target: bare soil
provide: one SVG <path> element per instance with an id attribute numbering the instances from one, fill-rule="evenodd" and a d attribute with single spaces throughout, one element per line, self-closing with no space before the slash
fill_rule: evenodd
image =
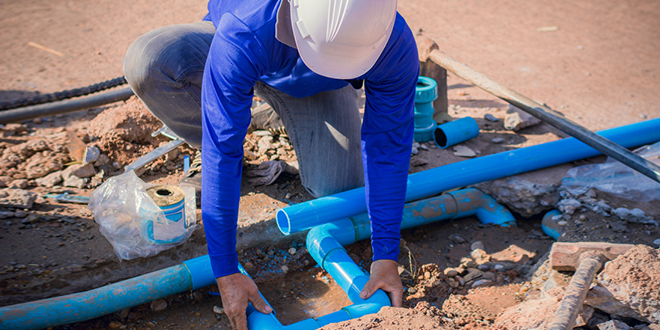
<path id="1" fill-rule="evenodd" d="M 413 29 L 436 41 L 442 51 L 505 85 L 547 105 L 589 129 L 599 130 L 659 117 L 660 31 L 660 3 L 653 1 L 555 1 L 550 3 L 509 0 L 494 2 L 449 0 L 441 2 L 400 0 L 399 10 Z M 20 187 L 40 195 L 30 209 L 0 208 L 13 214 L 0 221 L 0 306 L 90 289 L 121 279 L 124 267 L 140 267 L 140 260 L 120 263 L 84 205 L 61 203 L 44 197 L 46 193 L 68 193 L 86 196 L 107 177 L 120 173 L 124 166 L 168 140 L 149 135 L 160 126 L 135 97 L 124 103 L 63 116 L 40 118 L 4 127 L 0 141 L 0 176 L 4 185 Z M 505 310 L 539 294 L 528 275 L 547 252 L 552 242 L 541 230 L 541 213 L 533 216 L 517 214 L 518 227 L 504 228 L 481 224 L 476 218 L 457 219 L 404 231 L 400 260 L 405 288 L 404 309 L 385 308 L 381 313 L 327 328 L 360 329 L 488 329 Z M 138 36 L 160 26 L 198 21 L 206 14 L 205 1 L 129 1 L 123 0 L 90 2 L 29 0 L 18 2 L 1 0 L 0 27 L 4 33 L 0 40 L 0 102 L 87 85 L 122 75 L 121 61 L 127 48 Z M 303 240 L 294 240 L 280 246 L 262 246 L 239 251 L 240 260 L 254 278 L 284 324 L 321 316 L 350 304 L 340 288 L 306 253 Z M 568 136 L 546 123 L 517 132 L 506 131 L 502 124 L 508 105 L 451 74 L 448 79 L 449 114 L 455 118 L 471 116 L 479 123 L 481 135 L 463 144 L 481 156 L 556 140 Z M 214 306 L 222 307 L 216 288 L 211 287 L 166 298 L 164 311 L 147 304 L 60 329 L 153 328 L 166 329 L 195 328 L 228 329 L 227 317 L 213 312 Z M 642 244 L 655 248 L 660 231 L 657 226 L 625 222 L 584 208 L 577 210 L 565 228 L 561 241 L 603 241 Z M 311 199 L 296 176 L 284 175 L 272 185 L 256 187 L 243 180 L 239 222 L 250 223 L 273 218 L 277 208 Z M 44 168 L 50 172 L 62 170 L 76 160 L 72 147 L 77 141 L 98 147 L 111 161 L 99 180 L 88 179 L 80 188 L 38 185 L 31 169 Z M 183 155 L 194 156 L 194 150 L 185 147 L 149 165 L 141 177 L 149 183 L 176 184 L 181 174 Z M 459 267 L 475 242 L 481 242 L 490 260 L 480 276 L 470 280 L 445 274 L 446 269 Z M 441 150 L 426 142 L 413 159 L 412 173 L 463 160 L 450 149 Z M 295 161 L 295 155 L 284 140 L 267 153 L 259 153 L 258 142 L 263 135 L 249 134 L 244 145 L 257 156 L 245 160 L 247 170 L 272 157 Z M 551 170 L 542 170 L 525 175 L 532 182 L 556 181 L 572 166 L 604 161 L 602 156 Z M 203 222 L 187 243 L 164 254 L 163 268 L 184 251 L 204 248 Z M 612 207 L 639 207 L 656 220 L 660 213 L 654 203 L 638 203 L 599 193 Z M 362 268 L 369 269 L 371 254 L 368 242 L 359 242 L 346 249 Z M 97 273 L 91 279 L 81 277 L 96 269 L 113 270 L 114 274 Z M 488 113 L 500 120 L 495 122 L 484 119 Z M 492 143 L 498 137 L 505 142 Z"/>

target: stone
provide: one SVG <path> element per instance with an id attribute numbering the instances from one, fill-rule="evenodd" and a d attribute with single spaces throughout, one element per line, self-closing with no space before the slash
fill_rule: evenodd
<path id="1" fill-rule="evenodd" d="M 570 199 L 564 199 L 558 202 L 556 206 L 562 213 L 572 215 L 570 214 L 574 214 L 575 211 L 583 205 L 578 200 L 569 198 Z"/>
<path id="2" fill-rule="evenodd" d="M 601 323 L 597 325 L 598 330 L 632 330 L 632 328 L 625 323 L 618 320 L 609 320 L 609 321 Z"/>
<path id="3" fill-rule="evenodd" d="M 19 208 L 24 209 L 31 209 L 35 201 L 38 197 L 36 193 L 30 191 L 19 189 L 6 188 L 4 189 L 0 189 L 0 206 L 9 207 Z"/>
<path id="4" fill-rule="evenodd" d="M 643 245 L 635 245 L 624 254 L 607 263 L 596 279 L 597 284 L 589 291 L 585 300 L 585 304 L 610 314 L 637 319 L 647 323 L 660 324 L 660 290 L 656 290 L 660 285 L 660 250 Z"/>
<path id="5" fill-rule="evenodd" d="M 613 210 L 612 212 L 616 215 L 621 219 L 625 221 L 633 223 L 650 224 L 658 226 L 658 223 L 654 220 L 646 216 L 644 211 L 638 208 L 635 208 L 631 210 L 621 207 Z"/>
<path id="6" fill-rule="evenodd" d="M 288 249 L 288 253 L 292 255 L 295 255 L 297 251 L 297 249 L 293 247 L 292 247 Z"/>
<path id="7" fill-rule="evenodd" d="M 486 279 L 482 279 L 474 282 L 474 283 L 470 286 L 474 288 L 476 287 L 489 285 L 493 282 L 490 280 Z"/>
<path id="8" fill-rule="evenodd" d="M 36 179 L 35 182 L 39 185 L 46 187 L 53 187 L 63 181 L 62 175 L 62 171 L 57 171 L 49 174 L 44 177 Z"/>
<path id="9" fill-rule="evenodd" d="M 504 139 L 502 138 L 493 138 L 491 141 L 491 142 L 496 144 L 500 144 L 504 142 Z"/>
<path id="10" fill-rule="evenodd" d="M 463 277 L 465 281 L 465 282 L 469 282 L 482 276 L 483 274 L 483 272 L 475 268 L 468 268 L 468 274 L 467 274 Z"/>
<path id="11" fill-rule="evenodd" d="M 653 245 L 654 244 L 660 247 L 660 239 L 657 239 L 653 241 Z"/>
<path id="12" fill-rule="evenodd" d="M 0 219 L 9 218 L 11 218 L 15 216 L 15 213 L 11 211 L 0 211 Z"/>
<path id="13" fill-rule="evenodd" d="M 259 154 L 265 154 L 267 150 L 273 149 L 273 136 L 267 135 L 268 136 L 263 136 L 259 141 L 257 145 L 258 150 Z"/>
<path id="14" fill-rule="evenodd" d="M 598 251 L 608 259 L 612 260 L 626 253 L 635 246 L 631 244 L 619 244 L 600 242 L 574 242 L 570 243 L 566 242 L 555 242 L 551 248 L 549 257 L 552 268 L 559 271 L 575 271 L 579 264 L 580 256 L 587 251 Z"/>
<path id="15" fill-rule="evenodd" d="M 491 272 L 484 272 L 482 276 L 485 279 L 490 280 L 494 280 L 496 277 L 495 273 Z"/>
<path id="16" fill-rule="evenodd" d="M 213 308 L 213 312 L 217 314 L 221 315 L 225 313 L 224 308 L 218 307 L 219 306 L 214 306 Z"/>
<path id="17" fill-rule="evenodd" d="M 509 108 L 505 117 L 504 122 L 504 128 L 508 130 L 517 131 L 522 129 L 540 124 L 541 120 L 531 115 L 512 105 L 509 105 Z"/>
<path id="18" fill-rule="evenodd" d="M 28 187 L 28 180 L 24 179 L 13 180 L 9 185 L 9 187 L 12 188 L 24 189 Z"/>
<path id="19" fill-rule="evenodd" d="M 2 188 L 7 187 L 9 183 L 11 183 L 14 179 L 13 177 L 9 176 L 0 176 L 0 188 Z"/>
<path id="20" fill-rule="evenodd" d="M 100 154 L 98 158 L 94 163 L 95 168 L 96 167 L 99 167 L 107 164 L 111 161 L 110 160 L 108 156 L 104 154 Z"/>
<path id="21" fill-rule="evenodd" d="M 417 148 L 413 146 L 411 149 L 411 154 L 413 155 L 417 155 L 419 152 L 418 148 Z"/>
<path id="22" fill-rule="evenodd" d="M 473 251 L 478 249 L 483 250 L 485 250 L 485 246 L 484 246 L 483 242 L 479 241 L 476 241 L 471 244 L 471 250 Z"/>
<path id="23" fill-rule="evenodd" d="M 468 257 L 461 258 L 460 265 L 465 267 L 468 268 L 473 268 L 477 267 L 477 263 L 472 259 Z"/>
<path id="24" fill-rule="evenodd" d="M 499 120 L 499 119 L 495 117 L 495 116 L 489 113 L 488 113 L 484 115 L 484 119 L 488 120 L 486 121 L 494 122 L 498 122 Z"/>
<path id="25" fill-rule="evenodd" d="M 555 181 L 548 177 L 547 182 L 541 182 L 531 174 L 527 175 L 514 176 L 480 183 L 475 185 L 475 187 L 494 198 L 501 204 L 505 205 L 513 212 L 520 214 L 525 217 L 530 217 L 544 212 L 551 209 L 555 203 L 559 201 L 559 197 L 556 193 L 557 188 L 561 183 L 561 178 L 564 174 Z"/>
<path id="26" fill-rule="evenodd" d="M 41 216 L 33 213 L 33 214 L 28 215 L 28 216 L 20 222 L 23 224 L 30 224 L 37 223 L 41 218 Z"/>
<path id="27" fill-rule="evenodd" d="M 87 164 L 96 162 L 99 158 L 101 153 L 98 147 L 94 146 L 86 146 L 83 157 L 82 162 L 83 165 L 87 165 Z"/>
<path id="28" fill-rule="evenodd" d="M 282 264 L 281 269 L 283 273 L 287 273 L 289 270 L 288 266 L 284 265 L 283 266 Z"/>
<path id="29" fill-rule="evenodd" d="M 124 309 L 120 312 L 119 317 L 121 319 L 126 319 L 128 317 L 130 310 L 130 308 L 126 308 Z"/>
<path id="30" fill-rule="evenodd" d="M 92 177 L 97 174 L 97 173 L 92 163 L 87 163 L 87 164 L 80 167 L 73 171 L 72 174 L 80 178 L 87 178 Z"/>
<path id="31" fill-rule="evenodd" d="M 150 308 L 154 311 L 159 312 L 157 311 L 162 311 L 166 309 L 168 305 L 166 301 L 163 299 L 157 299 L 159 300 L 152 301 L 150 305 Z"/>
<path id="32" fill-rule="evenodd" d="M 443 272 L 445 276 L 450 277 L 450 278 L 453 277 L 457 276 L 459 273 L 456 269 L 452 268 L 446 268 Z"/>
<path id="33" fill-rule="evenodd" d="M 123 324 L 117 321 L 111 321 L 108 325 L 109 328 L 113 329 L 117 329 L 123 326 Z"/>
<path id="34" fill-rule="evenodd" d="M 61 157 L 54 156 L 50 154 L 39 153 L 31 157 L 27 161 L 26 169 L 25 171 L 28 179 L 34 179 L 38 178 L 43 177 L 52 172 L 60 170 L 65 166 Z"/>
<path id="35" fill-rule="evenodd" d="M 466 146 L 461 145 L 457 145 L 453 147 L 454 153 L 454 155 L 461 157 L 471 158 L 476 156 L 476 154 L 473 150 Z"/>

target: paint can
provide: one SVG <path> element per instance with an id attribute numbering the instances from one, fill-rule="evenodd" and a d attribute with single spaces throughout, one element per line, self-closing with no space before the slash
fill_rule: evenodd
<path id="1" fill-rule="evenodd" d="M 146 189 L 147 193 L 160 209 L 163 213 L 164 217 L 157 217 L 156 214 L 145 214 L 144 232 L 148 240 L 158 244 L 170 244 L 179 242 L 184 236 L 186 229 L 185 204 L 185 194 L 179 187 L 168 185 L 158 185 Z M 153 213 L 145 211 L 147 213 Z"/>

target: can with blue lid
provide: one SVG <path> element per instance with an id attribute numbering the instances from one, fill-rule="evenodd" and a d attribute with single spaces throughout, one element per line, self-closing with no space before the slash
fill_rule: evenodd
<path id="1" fill-rule="evenodd" d="M 186 228 L 187 228 L 185 212 L 185 194 L 179 187 L 168 185 L 159 185 L 150 187 L 146 190 L 148 194 L 163 213 L 165 217 L 159 217 L 155 214 L 151 215 L 145 214 L 144 221 L 144 232 L 148 240 L 158 244 L 171 244 L 176 243 L 185 237 Z"/>

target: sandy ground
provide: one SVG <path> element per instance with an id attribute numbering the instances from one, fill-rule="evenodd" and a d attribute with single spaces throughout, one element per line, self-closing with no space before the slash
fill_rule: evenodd
<path id="1" fill-rule="evenodd" d="M 495 80 L 547 105 L 590 129 L 599 130 L 659 117 L 660 31 L 660 3 L 653 1 L 537 1 L 507 0 L 498 2 L 466 1 L 401 1 L 398 8 L 413 29 L 436 41 L 442 51 Z M 374 319 L 360 320 L 353 328 L 401 328 L 391 320 L 407 316 L 413 328 L 488 328 L 504 310 L 535 294 L 524 274 L 546 253 L 552 241 L 540 231 L 540 214 L 527 219 L 518 215 L 519 227 L 506 229 L 482 225 L 474 218 L 435 224 L 404 232 L 401 260 L 406 288 L 405 311 L 386 310 Z M 198 21 L 205 13 L 205 1 L 31 1 L 1 1 L 0 76 L 0 102 L 28 96 L 84 86 L 122 75 L 121 61 L 128 46 L 138 36 L 160 26 Z M 117 259 L 85 207 L 38 199 L 35 208 L 2 220 L 7 223 L 1 234 L 0 289 L 3 305 L 66 293 L 72 289 L 70 282 L 57 282 L 58 274 L 89 274 L 79 271 L 113 266 Z M 285 325 L 330 313 L 350 303 L 328 275 L 314 265 L 298 239 L 281 246 L 262 246 L 241 251 L 241 261 L 255 278 Z M 470 116 L 477 118 L 482 136 L 465 144 L 484 155 L 555 140 L 567 135 L 545 124 L 513 134 L 501 127 L 507 105 L 450 73 L 448 80 L 449 114 L 456 118 Z M 49 148 L 64 164 L 72 160 L 66 151 L 67 139 L 56 140 L 68 129 L 87 143 L 94 143 L 113 160 L 125 165 L 165 140 L 118 138 L 90 141 L 104 117 L 96 110 L 24 123 L 25 130 L 5 130 L 1 148 L 5 149 L 40 138 L 48 140 Z M 145 305 L 60 329 L 150 328 L 227 328 L 227 318 L 212 311 L 221 304 L 212 287 L 167 298 L 167 309 Z M 589 210 L 580 210 L 580 223 L 571 222 L 563 241 L 609 241 L 651 245 L 660 235 L 657 227 L 611 220 Z M 241 222 L 271 218 L 278 207 L 310 199 L 295 176 L 285 176 L 269 187 L 242 186 Z M 483 243 L 485 252 L 510 269 L 502 272 L 487 269 L 493 276 L 491 285 L 472 287 L 444 274 L 448 267 L 457 267 L 477 240 Z M 411 173 L 462 160 L 451 151 L 428 147 L 413 158 L 427 164 L 411 167 Z M 164 158 L 146 172 L 142 178 L 153 183 L 176 183 L 181 172 L 179 159 L 168 163 Z M 347 248 L 354 260 L 368 270 L 370 257 L 368 243 L 361 242 Z M 26 189 L 42 194 L 67 190 L 87 196 L 92 188 L 43 188 L 29 179 Z M 557 171 L 537 171 L 530 176 L 532 181 L 561 178 L 570 165 Z M 5 165 L 2 175 L 23 181 L 27 158 L 13 170 Z M 120 116 L 134 110 L 145 112 L 136 99 L 111 109 Z M 201 226 L 183 248 L 204 248 L 204 235 Z M 652 206 L 616 200 L 620 206 L 642 208 L 649 214 L 658 214 Z M 42 220 L 36 223 L 23 223 L 23 216 L 37 213 Z M 255 146 L 260 136 L 250 135 L 245 146 Z M 506 138 L 507 144 L 492 144 L 492 138 Z M 80 289 L 89 289 L 90 282 L 80 278 Z M 98 273 L 97 285 L 105 284 L 108 278 Z M 485 114 L 493 114 L 500 122 L 484 120 Z M 247 160 L 248 168 L 264 159 Z M 181 148 L 181 154 L 195 154 L 191 149 Z M 299 252 L 292 256 L 287 252 L 292 246 Z M 295 156 L 285 149 L 284 158 Z M 143 120 L 158 126 L 146 116 Z M 153 126 L 146 126 L 143 137 Z"/>

